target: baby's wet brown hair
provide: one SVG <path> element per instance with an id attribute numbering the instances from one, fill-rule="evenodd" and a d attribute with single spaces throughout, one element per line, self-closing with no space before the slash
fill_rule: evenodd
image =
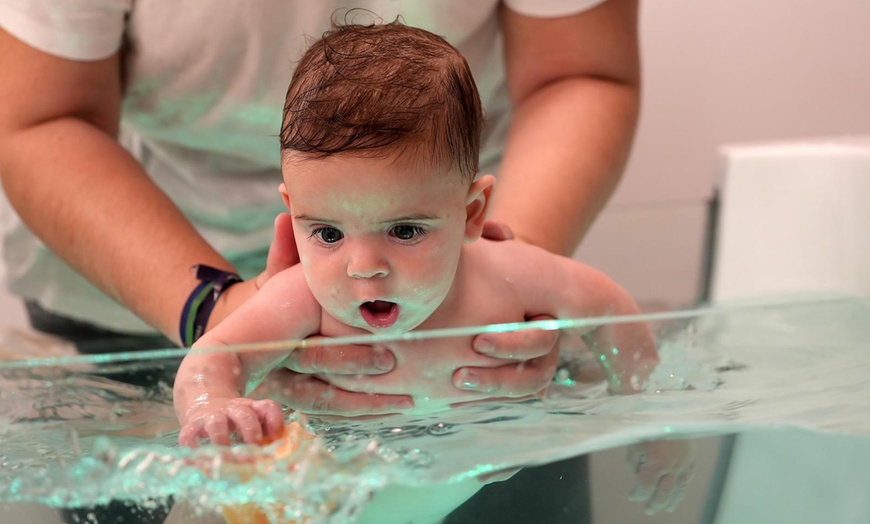
<path id="1" fill-rule="evenodd" d="M 469 67 L 463 56 L 441 37 L 424 30 L 407 26 L 397 20 L 386 24 L 336 24 L 308 49 L 297 66 L 287 92 L 281 134 L 281 149 L 302 153 L 304 157 L 323 158 L 342 153 L 376 156 L 395 153 L 458 173 L 466 181 L 470 182 L 477 173 L 483 117 L 479 95 Z"/>

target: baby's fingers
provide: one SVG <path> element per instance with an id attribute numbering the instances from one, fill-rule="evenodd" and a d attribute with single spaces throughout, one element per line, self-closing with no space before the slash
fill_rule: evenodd
<path id="1" fill-rule="evenodd" d="M 645 506 L 645 512 L 650 515 L 654 514 L 669 506 L 675 489 L 675 477 L 674 473 L 667 473 L 660 478 L 652 494 L 649 498 Z"/>
<path id="2" fill-rule="evenodd" d="M 229 422 L 223 413 L 217 413 L 204 416 L 203 423 L 205 435 L 213 444 L 227 446 L 231 445 L 230 436 L 230 431 Z"/>
<path id="3" fill-rule="evenodd" d="M 184 447 L 197 448 L 200 439 L 205 437 L 203 420 L 198 418 L 184 425 L 180 430 L 178 440 L 180 445 Z"/>
<path id="4" fill-rule="evenodd" d="M 280 404 L 271 400 L 258 400 L 252 403 L 251 408 L 257 415 L 260 421 L 266 437 L 274 439 L 281 435 L 285 424 L 285 415 Z"/>
<path id="5" fill-rule="evenodd" d="M 634 488 L 628 496 L 628 500 L 635 502 L 644 502 L 648 501 L 653 494 L 655 490 L 655 485 L 651 486 L 647 484 L 637 483 Z"/>
<path id="6" fill-rule="evenodd" d="M 226 410 L 227 416 L 234 427 L 235 433 L 241 438 L 243 442 L 250 444 L 259 444 L 263 439 L 263 426 L 257 412 L 250 405 L 230 405 Z"/>

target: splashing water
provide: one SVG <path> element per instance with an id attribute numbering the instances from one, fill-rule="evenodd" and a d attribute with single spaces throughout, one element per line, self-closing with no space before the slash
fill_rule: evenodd
<path id="1" fill-rule="evenodd" d="M 203 447 L 195 450 L 178 448 L 169 377 L 179 354 L 175 351 L 0 364 L 0 501 L 35 502 L 54 507 L 84 507 L 116 500 L 128 500 L 147 506 L 172 497 L 202 509 L 253 503 L 269 509 L 271 522 L 353 522 L 375 494 L 392 488 L 449 491 L 445 503 L 456 505 L 480 488 L 479 476 L 521 466 L 535 465 L 661 436 L 722 434 L 759 427 L 788 426 L 870 437 L 870 303 L 862 299 L 842 298 L 765 305 L 744 305 L 594 322 L 650 321 L 658 330 L 661 362 L 643 393 L 630 396 L 609 396 L 603 382 L 589 382 L 582 377 L 595 361 L 581 352 L 565 358 L 545 399 L 524 402 L 479 404 L 431 414 L 393 416 L 370 420 L 309 418 L 304 425 L 315 437 L 286 458 L 274 459 L 274 446 Z M 133 373 L 166 378 L 147 387 L 121 381 Z M 546 328 L 571 329 L 571 322 L 550 322 Z"/>

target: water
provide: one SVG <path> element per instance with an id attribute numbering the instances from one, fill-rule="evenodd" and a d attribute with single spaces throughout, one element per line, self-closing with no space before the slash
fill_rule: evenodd
<path id="1" fill-rule="evenodd" d="M 238 507 L 254 502 L 279 522 L 405 522 L 407 518 L 393 502 L 421 497 L 433 515 L 446 512 L 481 488 L 480 477 L 653 439 L 718 435 L 742 431 L 787 427 L 831 434 L 865 444 L 870 428 L 870 301 L 856 298 L 832 298 L 742 305 L 651 315 L 639 319 L 615 318 L 604 322 L 648 321 L 656 328 L 662 361 L 644 394 L 611 397 L 602 382 L 583 380 L 595 364 L 580 351 L 565 359 L 545 399 L 524 402 L 479 404 L 430 414 L 395 416 L 371 420 L 298 420 L 314 438 L 302 443 L 298 452 L 276 461 L 273 447 L 250 447 L 183 449 L 176 447 L 177 427 L 171 403 L 171 372 L 180 353 L 176 351 L 0 362 L 0 501 L 37 503 L 53 507 L 85 507 L 114 500 L 131 500 L 148 507 L 172 497 L 189 502 L 190 512 L 222 506 Z M 597 321 L 547 323 L 544 327 L 565 329 Z M 428 334 L 440 337 L 470 334 L 467 330 Z M 513 325 L 494 329 L 526 329 L 521 325 Z"/>

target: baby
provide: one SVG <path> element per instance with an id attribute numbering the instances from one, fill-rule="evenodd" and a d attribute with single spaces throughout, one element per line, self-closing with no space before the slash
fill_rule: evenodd
<path id="1" fill-rule="evenodd" d="M 495 181 L 491 175 L 478 176 L 478 154 L 483 117 L 476 87 L 465 59 L 441 37 L 396 22 L 384 25 L 335 27 L 312 45 L 300 61 L 288 90 L 281 133 L 283 183 L 279 190 L 291 215 L 301 263 L 272 277 L 255 296 L 199 340 L 180 366 L 175 384 L 175 407 L 182 426 L 179 441 L 194 446 L 200 438 L 227 445 L 232 434 L 251 444 L 281 433 L 285 416 L 277 401 L 246 398 L 292 351 L 203 352 L 198 349 L 281 340 L 368 334 L 397 335 L 418 329 L 446 328 L 521 321 L 533 315 L 574 318 L 638 313 L 632 299 L 604 274 L 573 260 L 518 241 L 491 241 L 480 239 Z M 453 372 L 460 366 L 497 367 L 505 362 L 469 352 L 469 339 L 440 339 L 385 344 L 397 358 L 394 370 L 380 376 L 330 378 L 331 384 L 352 391 L 405 395 L 412 384 L 413 407 L 431 409 L 473 398 L 453 385 Z M 645 324 L 627 323 L 588 329 L 582 336 L 591 350 L 604 361 L 612 391 L 638 391 L 657 361 L 655 342 Z"/>

